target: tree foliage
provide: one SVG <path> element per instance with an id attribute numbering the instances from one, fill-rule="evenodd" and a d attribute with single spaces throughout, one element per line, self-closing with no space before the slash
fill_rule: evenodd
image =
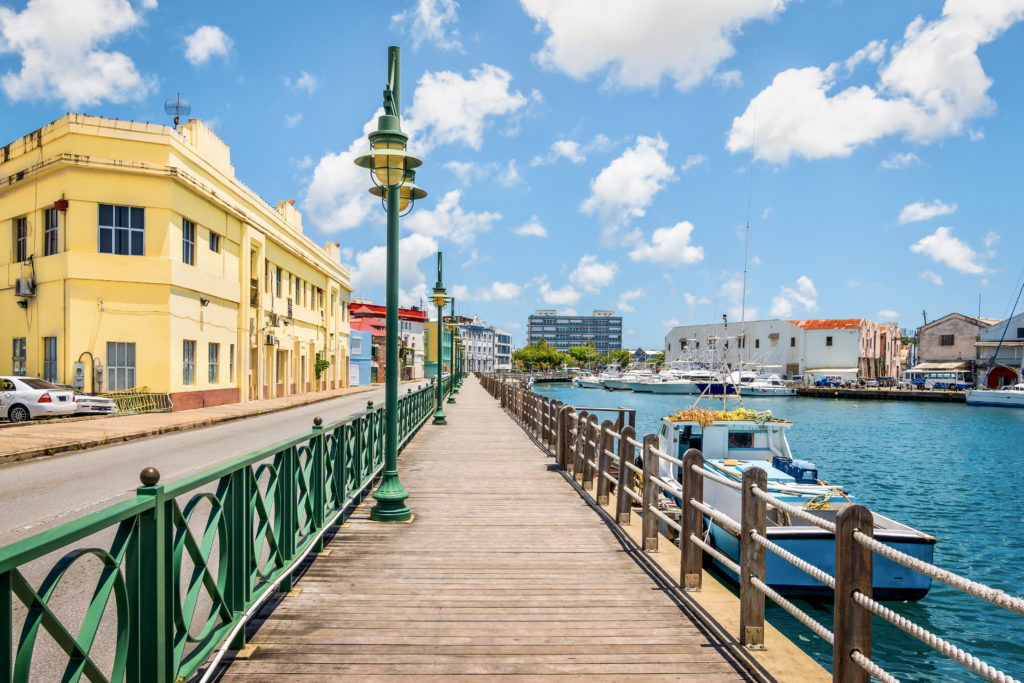
<path id="1" fill-rule="evenodd" d="M 568 350 L 568 354 L 578 367 L 587 367 L 597 362 L 600 356 L 596 351 L 595 346 L 593 342 L 587 342 L 585 345 L 570 347 Z"/>
<path id="2" fill-rule="evenodd" d="M 610 351 L 602 357 L 602 362 L 607 365 L 617 365 L 621 368 L 627 368 L 632 361 L 632 355 L 628 350 L 622 349 Z"/>
<path id="3" fill-rule="evenodd" d="M 532 344 L 517 350 L 513 353 L 513 360 L 529 369 L 547 369 L 560 367 L 567 362 L 568 357 L 560 352 L 554 346 L 549 346 L 544 339 L 540 339 L 538 344 Z"/>

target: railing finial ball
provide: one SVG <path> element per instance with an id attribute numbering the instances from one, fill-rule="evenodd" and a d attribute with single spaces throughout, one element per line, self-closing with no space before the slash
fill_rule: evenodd
<path id="1" fill-rule="evenodd" d="M 139 477 L 142 484 L 146 486 L 154 486 L 159 482 L 160 474 L 156 468 L 152 467 L 145 467 L 140 473 Z"/>
<path id="2" fill-rule="evenodd" d="M 374 403 L 372 400 L 368 400 L 367 403 L 367 410 L 372 410 Z"/>
<path id="3" fill-rule="evenodd" d="M 316 416 L 313 420 L 313 424 L 318 427 L 322 425 L 323 421 L 321 417 L 320 416 Z"/>

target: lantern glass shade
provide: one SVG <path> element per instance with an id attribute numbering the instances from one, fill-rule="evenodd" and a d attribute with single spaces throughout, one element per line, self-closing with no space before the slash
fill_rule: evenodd
<path id="1" fill-rule="evenodd" d="M 447 300 L 447 296 L 443 291 L 439 291 L 435 290 L 432 296 L 432 300 L 436 307 L 440 310 L 445 304 Z"/>
<path id="2" fill-rule="evenodd" d="M 379 182 L 384 186 L 398 185 L 403 180 L 405 173 L 405 154 L 390 154 L 384 153 L 373 155 L 373 170 Z M 392 150 L 404 153 L 405 147 L 404 141 L 392 138 L 374 141 L 372 146 L 374 150 Z"/>

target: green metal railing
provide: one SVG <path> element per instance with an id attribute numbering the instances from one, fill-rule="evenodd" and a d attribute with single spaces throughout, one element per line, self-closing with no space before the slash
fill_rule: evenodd
<path id="1" fill-rule="evenodd" d="M 329 425 L 315 425 L 309 432 L 171 484 L 159 484 L 156 470 L 145 470 L 135 497 L 0 549 L 0 679 L 3 683 L 28 681 L 33 678 L 33 658 L 41 634 L 48 642 L 48 655 L 58 648 L 64 681 L 174 682 L 193 675 L 225 639 L 232 635 L 232 647 L 244 645 L 244 625 L 250 610 L 275 589 L 291 590 L 291 573 L 308 552 L 322 550 L 322 534 L 367 493 L 384 465 L 384 407 L 368 407 L 366 411 Z M 431 386 L 401 395 L 398 405 L 399 446 L 403 446 L 435 410 L 435 389 Z M 75 564 L 88 556 L 90 568 L 99 567 L 99 577 L 85 607 L 69 618 L 67 605 L 53 604 L 61 599 L 60 584 Z M 61 553 L 37 588 L 25 576 L 27 563 L 52 561 L 46 555 Z M 97 657 L 90 655 L 102 622 L 115 620 L 113 637 L 100 639 L 114 650 Z M 113 538 L 105 548 L 89 546 L 96 534 Z M 451 378 L 444 378 L 443 394 L 451 392 Z M 16 636 L 18 617 L 22 617 L 20 635 Z"/>

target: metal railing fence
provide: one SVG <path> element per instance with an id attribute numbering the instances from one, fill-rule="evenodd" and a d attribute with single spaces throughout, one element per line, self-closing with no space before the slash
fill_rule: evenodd
<path id="1" fill-rule="evenodd" d="M 1011 683 L 1017 680 L 872 599 L 873 556 L 877 554 L 999 607 L 1024 615 L 1024 600 L 957 575 L 903 553 L 873 538 L 873 515 L 867 507 L 857 504 L 842 507 L 834 523 L 813 515 L 802 508 L 779 501 L 768 493 L 765 469 L 746 468 L 740 482 L 706 471 L 701 451 L 689 448 L 681 460 L 659 450 L 655 433 L 639 438 L 632 426 L 618 427 L 608 419 L 598 426 L 597 417 L 585 409 L 549 399 L 501 376 L 477 375 L 485 388 L 555 459 L 559 468 L 569 473 L 587 495 L 603 506 L 610 502 L 609 487 L 616 486 L 615 522 L 628 525 L 633 506 L 640 506 L 642 549 L 657 551 L 662 523 L 677 534 L 681 551 L 678 584 L 685 591 L 700 591 L 705 552 L 740 577 L 740 642 L 750 649 L 764 649 L 765 600 L 766 596 L 833 647 L 832 668 L 834 681 L 867 683 L 873 677 L 889 682 L 898 680 L 871 660 L 872 615 L 878 616 L 984 678 L 997 683 Z M 834 535 L 836 576 L 830 575 L 767 539 L 767 526 L 769 506 L 815 525 Z M 834 610 L 832 631 L 766 584 L 766 552 L 772 552 L 833 590 Z M 741 491 L 741 520 L 734 520 L 704 503 L 703 488 L 705 479 Z M 705 516 L 740 538 L 739 564 L 704 540 Z M 681 467 L 681 490 L 658 477 L 661 459 Z M 679 496 L 684 502 L 677 521 L 658 503 Z"/>
<path id="2" fill-rule="evenodd" d="M 230 637 L 235 648 L 244 644 L 244 623 L 275 589 L 291 590 L 292 572 L 308 553 L 323 550 L 323 534 L 366 494 L 384 466 L 385 408 L 369 404 L 364 412 L 324 426 L 317 417 L 311 431 L 167 485 L 158 483 L 159 473 L 149 467 L 142 474 L 143 483 L 132 498 L 0 549 L 0 682 L 34 681 L 33 658 L 41 635 L 52 642 L 67 661 L 62 680 L 161 682 L 183 681 L 196 672 L 220 644 Z M 62 580 L 83 557 L 100 561 L 100 577 L 82 609 L 67 617 L 68 607 L 56 604 Z M 434 411 L 436 387 L 432 385 L 399 396 L 398 427 L 401 448 Z M 104 654 L 105 668 L 92 653 L 101 624 L 114 613 L 113 653 Z M 26 565 L 35 561 L 50 562 L 50 553 L 61 553 L 36 587 L 25 576 Z M 91 547 L 97 536 L 114 538 L 104 547 Z M 451 392 L 451 378 L 444 378 L 443 393 Z"/>

